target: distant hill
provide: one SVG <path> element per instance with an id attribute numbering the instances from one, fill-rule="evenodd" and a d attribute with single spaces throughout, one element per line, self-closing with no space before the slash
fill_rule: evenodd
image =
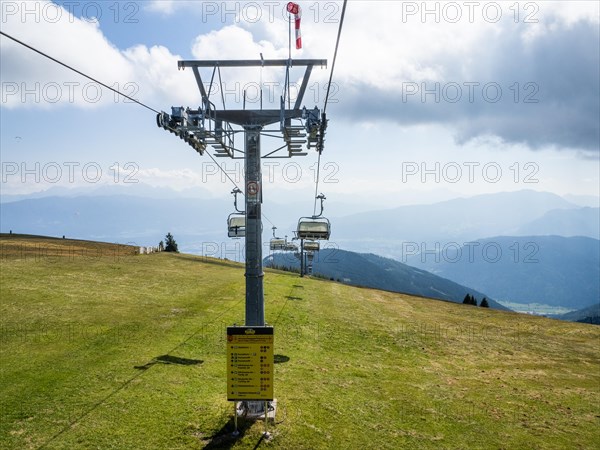
<path id="1" fill-rule="evenodd" d="M 218 200 L 179 198 L 152 198 L 122 195 L 51 197 L 23 200 L 2 204 L 2 219 L 0 225 L 1 231 L 5 233 L 9 232 L 56 236 L 127 243 L 135 243 L 139 245 L 157 245 L 167 232 L 171 232 L 179 243 L 181 251 L 200 252 L 202 243 L 208 243 L 219 249 L 226 238 L 226 219 L 234 205 Z"/>
<path id="2" fill-rule="evenodd" d="M 34 235 L 8 234 L 0 233 L 0 254 L 3 259 L 18 259 L 41 260 L 45 258 L 65 257 L 72 260 L 80 258 L 94 258 L 104 256 L 116 257 L 129 256 L 134 256 L 140 254 L 140 247 L 136 246 L 93 241 Z"/>
<path id="3" fill-rule="evenodd" d="M 125 243 L 134 243 L 138 245 L 156 245 L 170 231 L 178 242 L 180 251 L 199 254 L 204 252 L 216 257 L 225 257 L 239 261 L 244 260 L 241 251 L 244 241 L 228 239 L 226 221 L 229 214 L 234 211 L 233 198 L 219 199 L 199 198 L 203 190 L 189 190 L 177 193 L 173 191 L 155 189 L 141 186 L 137 189 L 110 187 L 98 188 L 103 195 L 78 195 L 76 190 L 66 195 L 21 199 L 14 197 L 1 205 L 2 210 L 0 232 L 7 233 L 11 230 L 16 233 L 57 236 Z M 264 208 L 264 240 L 272 235 L 271 226 L 286 223 L 290 218 L 299 216 L 295 205 L 278 205 L 271 203 Z M 292 232 L 281 227 L 278 231 L 282 237 Z M 69 190 L 57 188 L 57 192 L 64 193 Z M 126 195 L 122 192 L 135 192 L 137 195 Z"/>
<path id="4" fill-rule="evenodd" d="M 225 222 L 227 217 L 233 210 L 232 198 L 211 198 L 209 193 L 200 188 L 181 191 L 150 187 L 140 183 L 126 188 L 119 186 L 100 186 L 94 189 L 68 189 L 57 187 L 28 197 L 3 195 L 1 231 L 73 237 L 126 243 L 134 242 L 140 245 L 155 245 L 168 230 L 176 236 L 182 251 L 200 253 L 204 244 L 221 250 L 213 256 L 226 256 L 232 260 L 231 250 L 239 243 L 227 239 Z M 326 202 L 326 214 L 332 221 L 332 241 L 349 250 L 392 257 L 406 263 L 407 254 L 404 243 L 432 249 L 436 243 L 457 242 L 461 244 L 470 240 L 499 235 L 514 235 L 519 230 L 553 210 L 563 211 L 576 210 L 580 207 L 554 194 L 529 190 L 481 195 L 424 205 L 415 205 L 344 216 L 337 218 L 331 216 L 365 207 L 364 203 L 351 203 L 346 196 Z M 271 236 L 271 227 L 275 224 L 279 236 L 291 235 L 298 217 L 304 209 L 296 202 L 277 203 L 269 201 L 262 206 L 265 217 L 264 238 Z M 543 229 L 540 225 L 534 223 L 533 228 Z M 580 225 L 590 221 L 580 220 Z"/>
<path id="5" fill-rule="evenodd" d="M 371 254 L 363 254 L 337 249 L 324 249 L 316 254 L 313 266 L 313 273 L 352 285 L 373 288 L 455 302 L 462 302 L 467 293 L 474 295 L 480 302 L 483 297 L 489 298 L 491 308 L 509 310 L 480 292 L 420 269 L 406 265 L 394 260 Z M 276 267 L 299 268 L 299 261 L 292 253 L 275 253 L 265 258 L 264 262 L 267 267 Z"/>
<path id="6" fill-rule="evenodd" d="M 563 196 L 566 200 L 575 204 L 582 207 L 591 207 L 596 208 L 600 207 L 600 196 L 583 195 L 579 195 L 567 194 Z"/>
<path id="7" fill-rule="evenodd" d="M 405 262 L 406 243 L 424 246 L 429 249 L 434 248 L 435 243 L 457 242 L 462 243 L 491 236 L 506 235 L 518 235 L 517 231 L 525 225 L 541 217 L 551 210 L 567 209 L 575 209 L 580 207 L 555 194 L 530 190 L 479 195 L 467 198 L 460 198 L 427 205 L 415 205 L 352 215 L 335 219 L 332 229 L 332 239 L 340 245 L 354 251 L 380 254 Z"/>
<path id="8" fill-rule="evenodd" d="M 28 194 L 22 194 L 10 195 L 0 194 L 0 202 L 4 203 L 52 197 L 102 197 L 120 195 L 140 197 L 155 199 L 171 199 L 180 198 L 211 199 L 210 192 L 200 187 L 189 188 L 184 190 L 178 191 L 165 187 L 156 187 L 141 183 L 130 183 L 125 186 L 116 184 L 112 184 L 87 187 L 72 187 L 54 186 L 48 189 Z"/>
<path id="9" fill-rule="evenodd" d="M 561 209 L 549 211 L 537 219 L 522 226 L 517 229 L 516 235 L 553 235 L 569 237 L 572 236 L 584 236 L 596 239 L 600 239 L 600 208 L 595 208 L 585 207 L 577 209 Z"/>
<path id="10" fill-rule="evenodd" d="M 574 311 L 564 314 L 556 316 L 552 316 L 553 318 L 583 323 L 588 323 L 593 324 L 600 325 L 600 303 L 595 303 L 595 304 L 579 310 Z"/>
<path id="11" fill-rule="evenodd" d="M 409 259 L 409 264 L 432 272 L 438 275 L 485 292 L 498 300 L 505 300 L 520 303 L 535 303 L 579 309 L 599 301 L 600 295 L 600 240 L 584 237 L 537 236 L 519 237 L 506 237 L 502 236 L 474 241 L 466 246 L 447 248 L 437 255 L 417 255 Z"/>

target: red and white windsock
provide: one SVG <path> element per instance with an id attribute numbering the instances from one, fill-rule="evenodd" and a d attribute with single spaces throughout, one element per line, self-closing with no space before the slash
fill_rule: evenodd
<path id="1" fill-rule="evenodd" d="M 288 2 L 287 6 L 287 10 L 290 14 L 294 14 L 295 24 L 296 49 L 301 49 L 302 47 L 301 33 L 300 29 L 301 15 L 301 10 L 300 6 L 296 3 L 292 2 Z"/>

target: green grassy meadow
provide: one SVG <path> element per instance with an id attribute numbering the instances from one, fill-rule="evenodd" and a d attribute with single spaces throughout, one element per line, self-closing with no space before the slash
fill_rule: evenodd
<path id="1" fill-rule="evenodd" d="M 465 449 L 585 449 L 600 448 L 600 326 L 556 321 L 534 316 L 473 307 L 360 288 L 273 271 L 265 272 L 266 320 L 275 327 L 275 395 L 279 403 L 276 420 L 269 425 L 271 440 L 261 439 L 264 423 L 243 422 L 240 439 L 231 438 L 233 404 L 226 401 L 225 332 L 228 325 L 244 323 L 245 273 L 240 264 L 182 254 L 136 255 L 128 248 L 66 240 L 47 240 L 1 235 L 0 244 L 0 449 L 199 449 L 206 448 L 365 449 Z"/>

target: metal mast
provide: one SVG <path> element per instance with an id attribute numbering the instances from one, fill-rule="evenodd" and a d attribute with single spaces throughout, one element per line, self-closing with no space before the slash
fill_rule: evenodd
<path id="1" fill-rule="evenodd" d="M 258 60 L 203 60 L 178 62 L 178 69 L 192 68 L 202 99 L 202 105 L 197 109 L 173 107 L 171 115 L 161 112 L 157 117 L 157 125 L 174 133 L 202 155 L 210 144 L 218 157 L 243 158 L 246 178 L 245 194 L 246 228 L 245 234 L 246 254 L 245 262 L 246 291 L 245 326 L 265 326 L 262 253 L 262 219 L 261 215 L 262 193 L 261 158 L 280 158 L 306 155 L 302 147 L 315 148 L 318 152 L 322 151 L 327 120 L 317 107 L 309 110 L 301 106 L 313 66 L 327 67 L 327 59 L 293 59 L 266 60 L 262 58 Z M 291 67 L 306 67 L 295 103 L 291 106 L 288 90 L 280 97 L 280 109 L 229 109 L 217 110 L 211 101 L 201 78 L 200 68 L 212 68 L 211 86 L 217 72 L 220 81 L 220 69 L 237 67 L 285 67 L 287 81 Z M 279 123 L 285 145 L 261 157 L 261 132 L 264 126 Z M 231 125 L 242 127 L 244 135 L 244 150 L 236 149 L 234 145 L 235 131 Z M 292 125 L 292 119 L 303 119 L 303 125 Z M 278 152 L 286 150 L 288 155 L 280 156 Z"/>
<path id="2" fill-rule="evenodd" d="M 262 262 L 262 234 L 261 199 L 262 195 L 261 186 L 261 170 L 260 125 L 244 125 L 245 145 L 246 203 L 246 234 L 245 238 L 246 250 L 246 287 L 245 326 L 265 326 L 263 280 L 264 276 Z"/>

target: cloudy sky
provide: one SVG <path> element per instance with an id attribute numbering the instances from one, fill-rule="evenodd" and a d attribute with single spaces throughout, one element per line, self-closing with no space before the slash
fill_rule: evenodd
<path id="1" fill-rule="evenodd" d="M 599 196 L 599 97 L 599 2 L 406 2 L 349 0 L 347 8 L 328 109 L 329 127 L 322 163 L 321 189 L 330 201 L 351 202 L 371 206 L 395 206 L 493 192 L 529 189 L 588 196 Z M 176 137 L 155 126 L 155 114 L 108 91 L 3 36 L 0 40 L 2 93 L 1 128 L 2 195 L 36 192 L 55 186 L 77 188 L 137 182 L 176 189 L 199 188 L 213 197 L 228 197 L 232 185 L 219 174 L 208 155 L 200 156 Z M 172 105 L 197 107 L 201 100 L 191 70 L 177 71 L 178 59 L 235 59 L 286 58 L 288 54 L 288 20 L 284 2 L 147 1 L 143 2 L 27 2 L 3 0 L 0 30 L 120 90 L 155 109 L 169 111 Z M 322 108 L 341 14 L 341 1 L 301 2 L 303 49 L 292 49 L 292 58 L 328 58 L 329 67 L 315 69 L 303 104 Z M 312 210 L 316 153 L 303 158 L 271 160 L 264 168 L 266 201 L 295 201 Z M 265 102 L 277 101 L 284 78 L 283 70 L 253 68 L 222 71 L 227 108 L 238 107 L 245 88 L 250 106 L 257 108 L 257 86 L 263 85 Z M 241 161 L 219 160 L 234 178 L 241 179 Z M 282 144 L 273 139 L 263 139 L 263 154 Z M 212 99 L 219 107 L 221 93 L 215 89 Z M 292 72 L 292 81 L 300 81 L 301 70 Z M 211 71 L 201 73 L 208 84 Z"/>

